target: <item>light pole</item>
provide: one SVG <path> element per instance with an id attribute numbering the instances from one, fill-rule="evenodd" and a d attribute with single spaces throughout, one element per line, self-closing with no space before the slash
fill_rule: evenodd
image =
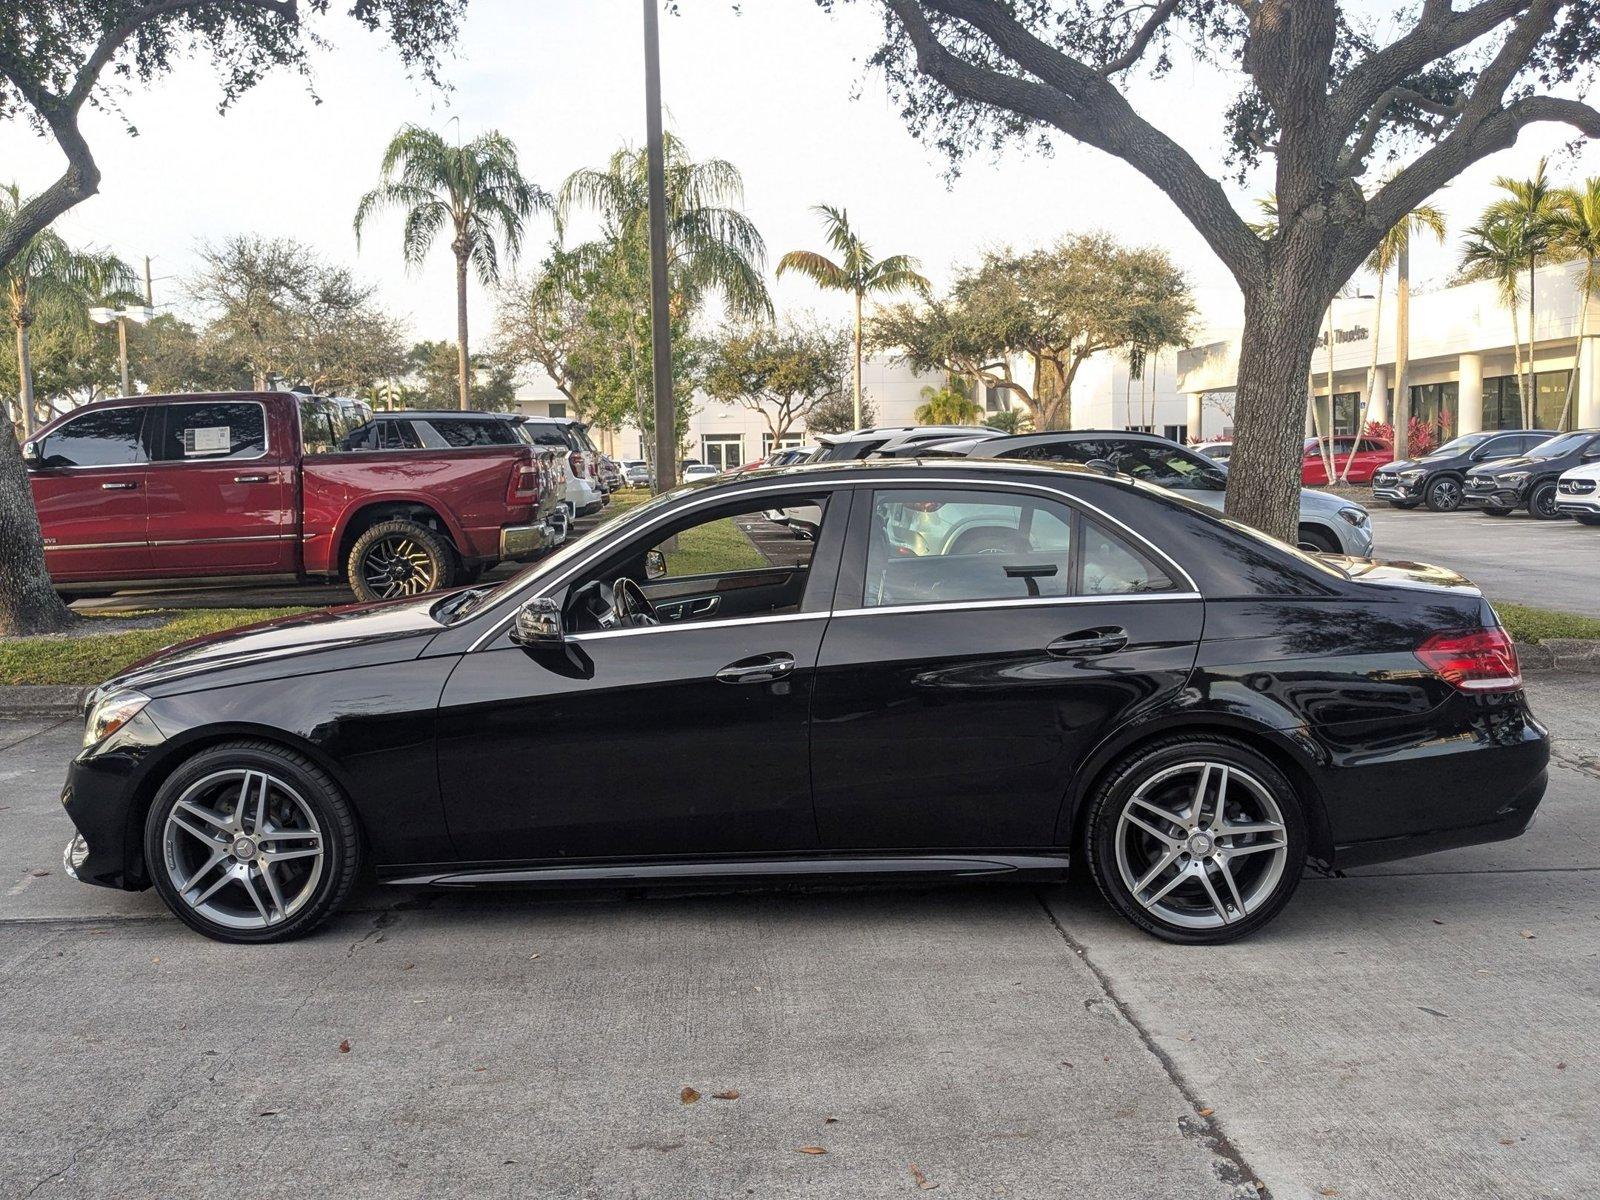
<path id="1" fill-rule="evenodd" d="M 659 39 L 656 0 L 643 0 L 647 137 L 647 179 L 651 281 L 653 404 L 655 431 L 655 479 L 657 493 L 670 490 L 676 483 L 677 459 L 676 426 L 672 391 L 668 277 L 667 268 L 664 155 L 660 91 Z"/>
<path id="2" fill-rule="evenodd" d="M 121 393 L 124 397 L 130 394 L 130 387 L 126 330 L 126 323 L 130 320 L 142 325 L 147 323 L 153 316 L 152 308 L 145 306 L 122 305 L 113 308 L 104 306 L 91 307 L 88 311 L 89 318 L 96 323 L 104 325 L 116 323 L 118 330 Z"/>

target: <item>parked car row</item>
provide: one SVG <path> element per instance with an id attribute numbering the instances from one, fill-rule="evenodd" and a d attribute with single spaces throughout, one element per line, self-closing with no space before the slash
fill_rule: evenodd
<path id="1" fill-rule="evenodd" d="M 87 405 L 50 423 L 22 447 L 52 578 L 63 591 L 80 593 L 145 583 L 278 578 L 305 580 L 345 579 L 361 600 L 393 599 L 469 582 L 500 561 L 531 561 L 564 542 L 573 518 L 599 509 L 609 500 L 598 457 L 580 422 L 487 413 L 414 411 L 374 413 L 364 402 L 286 392 L 122 397 Z"/>
<path id="2" fill-rule="evenodd" d="M 1307 438 L 1303 444 L 1301 478 L 1303 487 L 1322 487 L 1329 483 L 1328 461 L 1332 459 L 1333 477 L 1353 483 L 1369 483 L 1376 471 L 1390 463 L 1393 457 L 1393 446 L 1389 439 L 1372 435 L 1354 436 L 1341 435 L 1329 439 Z M 1211 460 L 1225 465 L 1229 461 L 1233 444 L 1230 439 L 1200 443 L 1193 449 Z"/>
<path id="3" fill-rule="evenodd" d="M 1570 515 L 1585 523 L 1600 523 L 1600 496 L 1595 492 L 1600 479 L 1600 430 L 1582 430 L 1560 433 L 1551 430 L 1521 429 L 1464 434 L 1427 455 L 1386 465 L 1373 476 L 1373 496 L 1404 510 L 1424 505 L 1432 512 L 1450 512 L 1468 507 L 1492 516 L 1507 516 L 1519 508 L 1544 521 Z"/>

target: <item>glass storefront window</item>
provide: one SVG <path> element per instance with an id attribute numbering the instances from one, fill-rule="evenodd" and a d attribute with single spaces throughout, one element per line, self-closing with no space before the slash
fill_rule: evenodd
<path id="1" fill-rule="evenodd" d="M 1568 410 L 1564 424 L 1559 424 L 1566 406 L 1571 370 L 1540 372 L 1536 377 L 1531 425 L 1525 427 L 1521 403 L 1521 379 L 1517 376 L 1503 376 L 1484 379 L 1483 428 L 1487 430 L 1520 428 L 1569 429 L 1573 427 L 1574 413 Z"/>
<path id="2" fill-rule="evenodd" d="M 1442 440 L 1452 433 L 1456 426 L 1456 415 L 1458 410 L 1459 384 L 1453 380 L 1439 383 L 1415 385 L 1410 388 L 1410 417 L 1415 421 L 1430 426 L 1435 430 L 1437 439 Z"/>

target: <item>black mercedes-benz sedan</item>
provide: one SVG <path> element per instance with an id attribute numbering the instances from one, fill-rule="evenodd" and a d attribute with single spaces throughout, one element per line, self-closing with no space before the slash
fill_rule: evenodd
<path id="1" fill-rule="evenodd" d="M 97 688 L 87 703 L 85 741 L 62 796 L 76 830 L 66 865 L 83 882 L 157 892 L 184 922 L 218 940 L 264 943 L 305 933 L 341 905 L 362 871 L 390 884 L 449 885 L 1054 876 L 1081 864 L 1117 910 L 1145 931 L 1179 942 L 1218 942 L 1257 930 L 1286 905 L 1308 863 L 1331 869 L 1515 836 L 1528 825 L 1544 792 L 1548 737 L 1527 710 L 1514 649 L 1487 601 L 1462 578 L 1434 567 L 1306 555 L 1161 489 L 1067 465 L 1001 461 L 885 461 L 762 470 L 672 492 L 619 517 L 506 582 L 447 594 L 298 616 L 170 648 Z M 814 509 L 815 540 L 770 536 L 763 513 Z"/>

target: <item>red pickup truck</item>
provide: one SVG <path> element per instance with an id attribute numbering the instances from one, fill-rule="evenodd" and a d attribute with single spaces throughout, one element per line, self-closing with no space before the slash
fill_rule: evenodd
<path id="1" fill-rule="evenodd" d="M 378 446 L 362 435 L 373 417 L 364 403 L 285 392 L 122 397 L 85 406 L 47 425 L 23 446 L 51 575 L 64 592 L 143 583 L 290 576 L 301 580 L 345 577 L 359 599 L 374 600 L 413 595 L 473 580 L 489 565 L 534 558 L 566 536 L 556 476 L 541 449 L 516 433 L 512 418 L 471 413 L 507 426 L 506 439 L 475 438 L 470 444 Z"/>

